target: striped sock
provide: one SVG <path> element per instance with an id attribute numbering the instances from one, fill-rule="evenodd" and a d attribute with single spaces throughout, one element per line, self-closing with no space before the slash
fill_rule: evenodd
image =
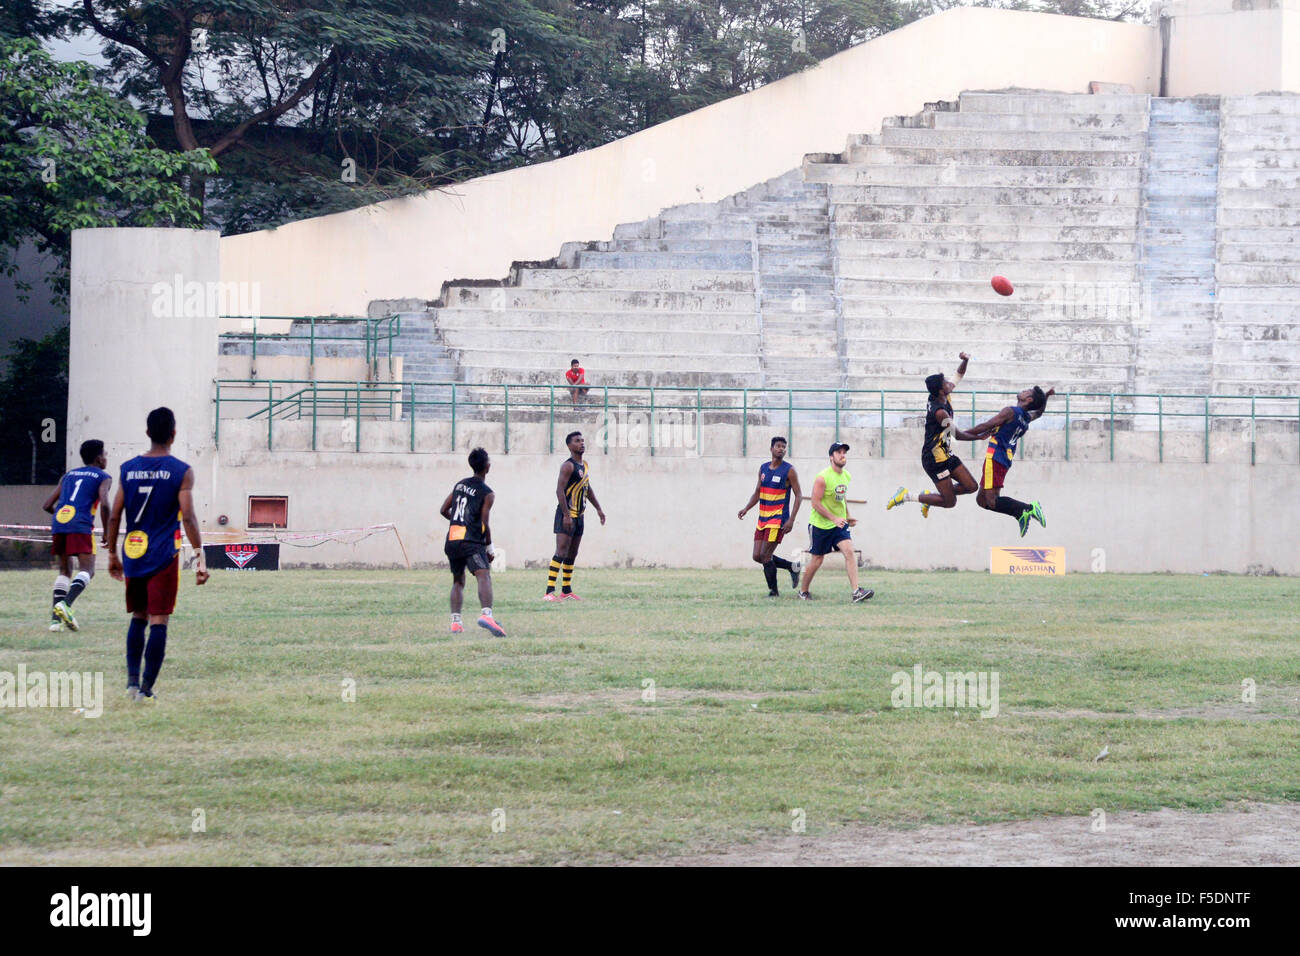
<path id="1" fill-rule="evenodd" d="M 562 593 L 567 594 L 572 593 L 571 580 L 574 568 L 573 564 L 564 564 L 562 567 L 563 571 L 562 584 Z"/>
<path id="2" fill-rule="evenodd" d="M 561 559 L 558 557 L 553 557 L 550 563 L 548 573 L 548 584 L 545 592 L 549 594 L 554 592 L 556 585 L 557 577 L 559 576 L 561 567 Z"/>
<path id="3" fill-rule="evenodd" d="M 70 578 L 59 574 L 56 579 L 53 589 L 53 596 L 52 605 L 65 600 L 70 586 Z"/>

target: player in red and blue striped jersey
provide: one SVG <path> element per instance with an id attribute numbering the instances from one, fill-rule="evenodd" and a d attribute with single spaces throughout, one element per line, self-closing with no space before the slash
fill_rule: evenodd
<path id="1" fill-rule="evenodd" d="M 1031 519 L 1036 520 L 1045 528 L 1046 523 L 1040 502 L 1025 503 L 1001 494 L 1006 474 L 1011 467 L 1018 444 L 1032 422 L 1037 420 L 1044 412 L 1048 399 L 1055 394 L 1054 388 L 1044 391 L 1037 385 L 1019 392 L 1016 405 L 1005 407 L 991 419 L 970 429 L 969 434 L 976 439 L 989 438 L 976 503 L 982 508 L 1011 516 L 1017 520 L 1021 537 L 1025 536 Z"/>
<path id="2" fill-rule="evenodd" d="M 101 526 L 105 526 L 108 512 L 108 496 L 113 480 L 106 470 L 107 458 L 102 440 L 86 440 L 78 449 L 84 466 L 69 471 L 63 477 L 58 488 L 43 504 L 43 509 L 51 515 L 52 552 L 59 562 L 59 572 L 53 588 L 51 631 L 61 631 L 64 625 L 75 632 L 79 628 L 70 608 L 94 575 L 95 549 L 93 536 L 95 512 L 101 515 Z M 74 561 L 77 565 L 75 577 L 71 568 Z"/>
<path id="3" fill-rule="evenodd" d="M 168 619 L 173 612 L 178 588 L 182 524 L 196 555 L 196 583 L 201 586 L 208 578 L 193 500 L 194 473 L 191 467 L 170 453 L 175 437 L 175 418 L 170 409 L 163 407 L 149 412 L 146 431 L 151 441 L 151 449 L 121 465 L 120 482 L 106 529 L 110 576 L 126 583 L 126 607 L 131 616 L 127 637 L 128 694 L 136 701 L 148 702 L 154 699 L 154 686 L 166 653 Z M 123 512 L 126 516 L 126 534 L 121 558 L 115 549 Z M 148 643 L 145 639 L 146 620 L 149 626 Z"/>
<path id="4" fill-rule="evenodd" d="M 785 535 L 792 528 L 800 506 L 802 496 L 797 474 L 793 466 L 784 460 L 788 445 L 786 437 L 776 435 L 771 442 L 771 462 L 761 465 L 757 485 L 748 503 L 737 514 L 742 521 L 756 503 L 760 509 L 755 532 L 752 559 L 762 566 L 771 597 L 779 596 L 777 585 L 777 569 L 784 570 L 791 574 L 792 586 L 798 590 L 799 570 L 790 561 L 775 556 L 775 551 Z"/>

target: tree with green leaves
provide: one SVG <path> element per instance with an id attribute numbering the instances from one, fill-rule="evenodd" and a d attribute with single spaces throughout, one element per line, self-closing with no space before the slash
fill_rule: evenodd
<path id="1" fill-rule="evenodd" d="M 6 450 L 0 457 L 0 484 L 52 483 L 58 480 L 64 472 L 66 445 L 65 426 L 67 407 L 69 355 L 69 328 L 65 325 L 41 340 L 23 338 L 15 341 L 10 349 L 8 370 L 0 380 L 0 446 Z"/>
<path id="2" fill-rule="evenodd" d="M 211 172 L 215 166 L 203 152 L 177 153 L 155 147 L 145 134 L 145 118 L 95 83 L 86 63 L 57 63 L 33 40 L 0 38 L 0 269 L 12 276 L 14 268 L 13 254 L 24 241 L 34 241 L 39 252 L 52 252 L 64 267 L 54 277 L 56 297 L 66 295 L 66 271 L 73 229 L 110 226 L 183 226 L 198 224 L 197 209 L 178 182 L 186 174 Z"/>

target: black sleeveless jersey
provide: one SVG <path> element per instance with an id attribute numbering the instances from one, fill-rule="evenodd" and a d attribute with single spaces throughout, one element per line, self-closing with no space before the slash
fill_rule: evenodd
<path id="1" fill-rule="evenodd" d="M 455 485 L 453 493 L 448 541 L 462 541 L 473 544 L 485 544 L 481 516 L 483 503 L 492 490 L 478 477 L 470 477 L 460 481 Z"/>
<path id="2" fill-rule="evenodd" d="M 940 423 L 939 411 L 946 412 L 945 420 L 953 418 L 951 403 L 945 398 L 929 397 L 925 422 L 925 431 L 922 454 L 923 458 L 939 463 L 946 461 L 950 455 L 948 440 L 948 434 Z"/>
<path id="3" fill-rule="evenodd" d="M 589 481 L 589 473 L 588 466 L 585 461 L 572 461 L 574 466 L 565 488 L 565 496 L 569 515 L 574 518 L 581 517 L 585 510 L 586 495 Z"/>

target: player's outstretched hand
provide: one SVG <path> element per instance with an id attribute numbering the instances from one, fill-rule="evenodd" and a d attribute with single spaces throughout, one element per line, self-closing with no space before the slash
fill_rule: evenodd
<path id="1" fill-rule="evenodd" d="M 123 567 L 120 558 L 115 552 L 111 552 L 109 556 L 109 575 L 115 580 L 120 581 L 124 581 Z"/>
<path id="2" fill-rule="evenodd" d="M 606 516 L 604 512 L 598 510 L 598 514 L 599 520 L 602 526 L 606 524 Z"/>

